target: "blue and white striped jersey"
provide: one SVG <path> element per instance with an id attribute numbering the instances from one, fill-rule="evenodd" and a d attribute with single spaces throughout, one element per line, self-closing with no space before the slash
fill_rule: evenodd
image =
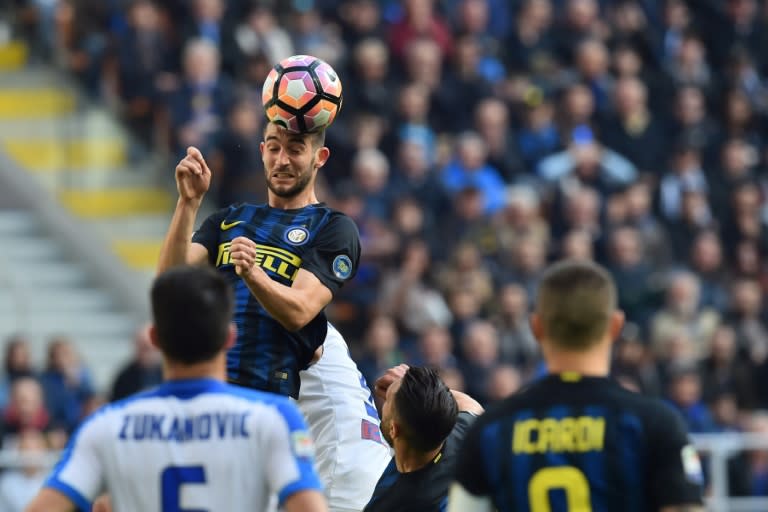
<path id="1" fill-rule="evenodd" d="M 322 490 L 314 468 L 314 447 L 301 414 L 288 398 L 235 386 L 211 379 L 191 379 L 166 382 L 156 389 L 104 407 L 87 419 L 73 437 L 45 485 L 68 496 L 82 510 L 91 510 L 90 503 L 103 492 L 108 491 L 115 511 L 174 512 L 183 510 L 244 512 L 265 511 L 271 494 L 277 494 L 281 505 L 292 493 L 309 489 Z"/>

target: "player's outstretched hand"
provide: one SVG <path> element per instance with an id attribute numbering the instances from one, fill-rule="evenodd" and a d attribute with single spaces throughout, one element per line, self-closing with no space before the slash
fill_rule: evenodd
<path id="1" fill-rule="evenodd" d="M 175 175 L 178 191 L 181 199 L 200 201 L 209 188 L 211 180 L 211 172 L 204 159 L 200 150 L 192 146 L 187 149 L 187 155 L 180 161 L 175 170 Z"/>
<path id="2" fill-rule="evenodd" d="M 241 276 L 245 276 L 254 266 L 258 253 L 255 242 L 243 236 L 239 236 L 232 240 L 230 248 L 230 261 L 234 264 L 237 275 Z"/>
<path id="3" fill-rule="evenodd" d="M 382 401 L 386 400 L 386 393 L 388 388 L 396 381 L 402 379 L 409 368 L 409 366 L 405 364 L 401 364 L 387 370 L 382 376 L 377 379 L 374 385 L 374 393 L 376 398 Z"/>

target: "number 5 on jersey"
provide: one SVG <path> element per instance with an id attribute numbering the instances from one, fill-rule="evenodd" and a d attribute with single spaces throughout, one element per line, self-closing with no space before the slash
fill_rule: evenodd
<path id="1" fill-rule="evenodd" d="M 161 474 L 161 503 L 163 512 L 209 512 L 203 509 L 182 509 L 180 503 L 181 486 L 185 484 L 202 484 L 206 483 L 205 471 L 203 466 L 170 466 L 164 469 Z"/>

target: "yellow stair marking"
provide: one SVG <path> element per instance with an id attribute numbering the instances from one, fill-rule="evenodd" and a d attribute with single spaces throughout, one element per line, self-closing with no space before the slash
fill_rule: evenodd
<path id="1" fill-rule="evenodd" d="M 87 218 L 103 218 L 125 216 L 139 214 L 161 214 L 170 212 L 172 207 L 172 198 L 165 190 L 158 188 L 121 188 L 119 189 L 72 190 L 63 190 L 59 195 L 61 202 L 74 213 L 79 216 Z"/>
<path id="2" fill-rule="evenodd" d="M 52 139 L 11 139 L 4 142 L 5 149 L 10 156 L 26 169 L 36 172 L 50 172 L 63 169 L 74 170 L 106 169 L 122 167 L 127 161 L 125 141 L 119 139 L 78 139 L 67 141 Z"/>
<path id="3" fill-rule="evenodd" d="M 135 270 L 144 270 L 156 268 L 159 256 L 162 240 L 118 240 L 113 242 L 112 246 L 114 251 L 126 265 Z"/>
<path id="4" fill-rule="evenodd" d="M 1 46 L 0 47 L 0 71 L 12 71 L 20 69 L 26 64 L 28 56 L 28 48 L 26 44 L 20 41 L 12 41 Z"/>
<path id="5" fill-rule="evenodd" d="M 73 112 L 75 108 L 76 99 L 73 93 L 53 88 L 15 89 L 0 89 L 0 119 L 22 119 L 45 118 L 59 116 Z"/>

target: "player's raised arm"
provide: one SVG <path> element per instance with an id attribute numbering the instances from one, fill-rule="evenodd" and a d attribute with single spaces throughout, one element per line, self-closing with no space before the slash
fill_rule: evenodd
<path id="1" fill-rule="evenodd" d="M 175 178 L 179 195 L 172 219 L 161 248 L 158 266 L 158 274 L 172 267 L 185 264 L 200 264 L 206 261 L 209 252 L 203 245 L 191 243 L 195 220 L 204 196 L 210 187 L 211 173 L 201 153 L 197 148 L 189 147 L 186 155 L 175 168 Z"/>

